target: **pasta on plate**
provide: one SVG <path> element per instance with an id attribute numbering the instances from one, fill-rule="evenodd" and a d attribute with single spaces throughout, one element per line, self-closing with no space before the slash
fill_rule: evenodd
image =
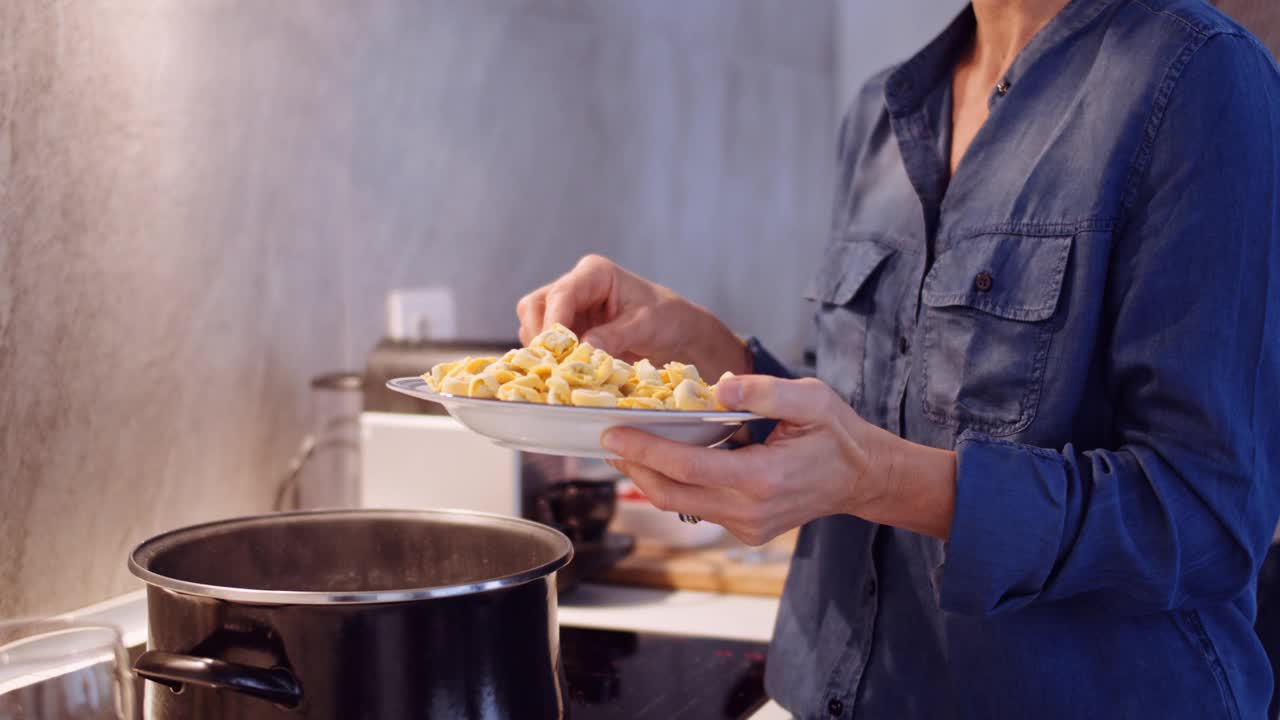
<path id="1" fill-rule="evenodd" d="M 627 409 L 697 411 L 721 411 L 726 409 L 718 401 L 715 385 L 707 385 L 694 365 L 672 362 L 659 369 L 645 358 L 631 365 L 580 340 L 564 325 L 556 324 L 535 337 L 527 347 L 512 349 L 501 357 L 467 357 L 457 361 L 438 364 L 422 377 L 433 391 L 457 396 L 517 402 Z M 726 372 L 720 379 L 733 375 Z"/>

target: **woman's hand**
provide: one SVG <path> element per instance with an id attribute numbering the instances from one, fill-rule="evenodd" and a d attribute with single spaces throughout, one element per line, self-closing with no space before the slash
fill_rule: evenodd
<path id="1" fill-rule="evenodd" d="M 746 544 L 759 545 L 790 529 L 823 516 L 846 513 L 945 539 L 954 507 L 955 453 L 913 444 L 864 421 L 824 383 L 814 379 L 786 380 L 765 376 L 745 376 L 725 380 L 719 387 L 720 401 L 731 409 L 750 411 L 781 421 L 765 443 L 728 451 L 689 446 L 630 429 L 614 428 L 602 437 L 604 447 L 622 458 L 611 463 L 632 478 L 658 508 L 696 515 L 722 525 Z"/>
<path id="2" fill-rule="evenodd" d="M 726 370 L 739 374 L 749 371 L 748 353 L 743 343 L 711 313 L 667 288 L 647 280 L 598 255 L 587 255 L 572 270 L 553 282 L 526 295 L 517 305 L 521 342 L 526 344 L 547 326 L 559 322 L 575 331 L 585 342 L 625 359 L 647 357 L 658 365 L 673 360 L 695 364 L 711 382 Z"/>

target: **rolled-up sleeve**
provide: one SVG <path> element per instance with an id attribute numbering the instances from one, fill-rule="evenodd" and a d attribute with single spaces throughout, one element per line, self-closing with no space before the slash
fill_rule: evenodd
<path id="1" fill-rule="evenodd" d="M 752 373 L 767 375 L 783 378 L 791 378 L 795 375 L 770 352 L 763 345 L 757 338 L 753 337 L 747 340 L 747 344 L 752 360 Z"/>
<path id="2" fill-rule="evenodd" d="M 1037 448 L 969 432 L 958 438 L 955 511 L 940 590 L 943 609 L 961 613 L 992 614 L 1083 595 L 1095 606 L 1123 613 L 1141 613 L 1229 600 L 1247 591 L 1269 544 L 1279 511 L 1277 485 L 1280 481 L 1280 162 L 1280 100 L 1274 67 L 1252 39 L 1221 35 L 1207 41 L 1189 61 L 1153 134 L 1148 154 L 1140 159 L 1127 220 L 1116 234 L 1106 292 L 1102 370 L 1114 408 L 1114 448 Z"/>
<path id="3" fill-rule="evenodd" d="M 752 373 L 784 378 L 793 378 L 794 374 L 768 350 L 763 345 L 757 338 L 752 337 L 747 340 L 747 346 L 752 359 Z M 776 420 L 764 419 L 747 423 L 752 443 L 761 443 L 770 435 L 777 424 Z"/>

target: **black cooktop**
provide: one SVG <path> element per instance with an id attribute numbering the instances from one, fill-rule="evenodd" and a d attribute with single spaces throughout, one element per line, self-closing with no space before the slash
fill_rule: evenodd
<path id="1" fill-rule="evenodd" d="M 767 701 L 763 686 L 766 644 L 660 634 L 590 629 L 561 626 L 561 649 L 569 695 L 568 720 L 615 720 L 639 718 L 661 718 L 665 720 L 737 720 L 749 717 Z"/>

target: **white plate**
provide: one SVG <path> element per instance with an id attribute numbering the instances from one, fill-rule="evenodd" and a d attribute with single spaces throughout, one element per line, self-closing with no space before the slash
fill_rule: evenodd
<path id="1" fill-rule="evenodd" d="M 504 447 L 547 454 L 608 459 L 616 457 L 602 448 L 599 441 L 604 431 L 612 427 L 632 427 L 682 443 L 713 447 L 726 441 L 745 421 L 759 419 L 758 415 L 742 412 L 713 412 L 667 411 L 547 405 L 461 397 L 432 391 L 421 377 L 407 377 L 388 380 L 387 387 L 400 393 L 442 404 L 451 415 L 468 428 Z"/>

